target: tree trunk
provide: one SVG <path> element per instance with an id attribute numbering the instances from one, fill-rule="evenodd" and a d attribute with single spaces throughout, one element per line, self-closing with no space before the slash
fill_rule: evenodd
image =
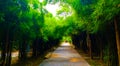
<path id="1" fill-rule="evenodd" d="M 9 33 L 9 29 L 8 27 L 6 38 L 6 49 L 5 47 L 6 53 L 6 57 L 5 62 L 6 62 L 5 66 L 10 66 L 11 64 L 11 48 L 10 37 Z"/>
<path id="2" fill-rule="evenodd" d="M 22 50 L 22 45 L 20 41 L 19 43 L 19 61 L 21 58 L 22 52 L 21 48 Z"/>
<path id="3" fill-rule="evenodd" d="M 89 33 L 87 31 L 87 45 L 89 49 L 90 60 L 91 59 L 93 59 L 92 53 L 91 42 Z"/>
<path id="4" fill-rule="evenodd" d="M 2 47 L 2 66 L 10 66 L 11 64 L 11 47 L 10 40 L 9 29 L 9 27 L 6 31 L 5 41 L 3 42 Z"/>
<path id="5" fill-rule="evenodd" d="M 1 58 L 2 56 L 1 60 L 2 58 L 2 64 L 0 65 L 5 66 L 5 60 L 6 56 L 5 45 L 6 47 L 5 42 L 3 42 L 2 45 L 2 51 Z"/>
<path id="6" fill-rule="evenodd" d="M 118 53 L 118 57 L 119 65 L 117 66 L 120 66 L 120 41 L 119 36 L 119 32 L 117 24 L 117 21 L 115 17 L 114 21 L 115 29 L 116 37 L 116 41 Z"/>
<path id="7" fill-rule="evenodd" d="M 10 66 L 11 64 L 11 56 L 12 48 L 11 43 L 9 43 L 7 49 L 7 57 L 6 55 L 7 59 L 6 62 L 6 66 Z"/>
<path id="8" fill-rule="evenodd" d="M 33 57 L 37 57 L 38 53 L 37 52 L 38 47 L 37 49 L 38 39 L 36 38 L 33 43 L 32 45 L 33 49 L 33 54 L 32 55 Z"/>
<path id="9" fill-rule="evenodd" d="M 26 47 L 27 49 L 26 44 L 26 40 L 22 40 L 23 42 L 19 44 L 19 59 L 22 60 L 26 60 L 27 55 L 26 52 Z"/>
<path id="10" fill-rule="evenodd" d="M 102 62 L 103 58 L 103 47 L 101 41 L 100 42 L 100 59 Z"/>
<path id="11" fill-rule="evenodd" d="M 100 61 L 104 60 L 103 59 L 103 47 L 102 43 L 101 38 L 98 34 L 97 36 L 97 39 L 100 46 L 99 49 L 100 47 Z"/>

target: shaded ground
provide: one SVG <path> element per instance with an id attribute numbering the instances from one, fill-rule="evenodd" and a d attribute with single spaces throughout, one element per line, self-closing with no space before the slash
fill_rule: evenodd
<path id="1" fill-rule="evenodd" d="M 40 56 L 35 58 L 31 57 L 32 53 L 33 52 L 28 52 L 27 57 L 29 57 L 25 59 L 27 60 L 19 61 L 18 58 L 18 53 L 16 51 L 16 57 L 12 57 L 12 65 L 10 66 L 39 66 L 39 64 L 46 58 L 44 57 L 47 53 L 48 55 L 48 52 L 53 52 L 55 48 L 52 48 L 50 49 Z"/>
<path id="2" fill-rule="evenodd" d="M 18 55 L 18 51 L 14 51 L 16 52 L 12 52 L 12 57 L 17 57 Z M 1 50 L 0 52 L 0 58 L 1 56 Z"/>
<path id="3" fill-rule="evenodd" d="M 14 62 L 15 64 L 18 59 L 18 51 L 14 51 L 14 53 L 13 51 L 11 57 L 12 55 L 12 65 Z M 1 57 L 1 50 L 0 52 L 0 59 Z"/>
<path id="4" fill-rule="evenodd" d="M 80 53 L 78 54 L 82 54 L 81 55 L 90 65 L 91 66 L 108 66 L 108 65 L 104 63 L 104 62 L 99 59 L 100 58 L 96 56 L 96 57 L 93 58 L 95 59 L 90 59 L 90 58 L 89 54 L 82 51 L 83 50 L 78 50 L 78 49 L 76 50 Z"/>
<path id="5" fill-rule="evenodd" d="M 29 58 L 23 61 L 19 61 L 21 62 L 17 61 L 17 63 L 10 65 L 13 66 L 38 66 L 40 62 L 41 63 L 43 59 L 44 58 L 39 57 L 35 58 Z"/>
<path id="6" fill-rule="evenodd" d="M 80 54 L 79 56 L 79 53 L 74 49 L 73 48 L 69 43 L 62 43 L 62 45 L 56 49 L 53 53 L 49 53 L 47 57 L 49 58 L 45 60 L 38 66 L 90 66 L 83 58 Z"/>

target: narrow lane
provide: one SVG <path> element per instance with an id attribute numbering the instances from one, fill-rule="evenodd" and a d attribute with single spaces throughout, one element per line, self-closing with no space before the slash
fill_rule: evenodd
<path id="1" fill-rule="evenodd" d="M 81 57 L 83 56 L 79 55 L 79 53 L 68 43 L 62 43 L 60 47 L 57 48 L 54 52 L 50 54 L 50 58 L 47 59 L 42 62 L 39 66 L 91 66 Z"/>

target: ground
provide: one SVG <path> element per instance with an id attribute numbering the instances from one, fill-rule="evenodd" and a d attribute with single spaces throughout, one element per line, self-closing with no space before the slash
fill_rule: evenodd
<path id="1" fill-rule="evenodd" d="M 62 43 L 60 47 L 56 48 L 53 49 L 56 51 L 48 51 L 45 55 L 44 54 L 45 58 L 44 57 L 34 58 L 29 58 L 25 61 L 21 62 L 18 61 L 18 51 L 12 52 L 12 66 L 51 66 L 49 65 L 54 66 L 59 66 L 59 65 L 61 66 L 61 64 L 64 66 L 78 66 L 82 65 L 83 66 L 84 62 L 85 64 L 85 66 L 107 66 L 102 62 L 98 60 L 100 59 L 95 59 L 91 60 L 88 54 L 83 52 L 83 51 L 76 49 L 75 49 L 73 45 L 66 42 L 67 43 L 63 42 L 65 43 Z"/>
<path id="2" fill-rule="evenodd" d="M 71 44 L 64 42 L 66 43 L 62 43 L 60 47 L 59 47 L 52 53 L 48 54 L 48 59 L 44 60 L 39 66 L 90 66 L 79 53 L 75 50 Z"/>

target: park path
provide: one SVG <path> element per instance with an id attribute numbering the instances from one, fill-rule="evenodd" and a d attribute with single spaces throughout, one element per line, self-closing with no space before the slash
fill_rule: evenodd
<path id="1" fill-rule="evenodd" d="M 66 42 L 62 43 L 60 47 L 59 47 L 52 53 L 50 53 L 50 57 L 42 62 L 39 66 L 90 66 L 78 52 L 68 43 L 64 43 Z"/>

